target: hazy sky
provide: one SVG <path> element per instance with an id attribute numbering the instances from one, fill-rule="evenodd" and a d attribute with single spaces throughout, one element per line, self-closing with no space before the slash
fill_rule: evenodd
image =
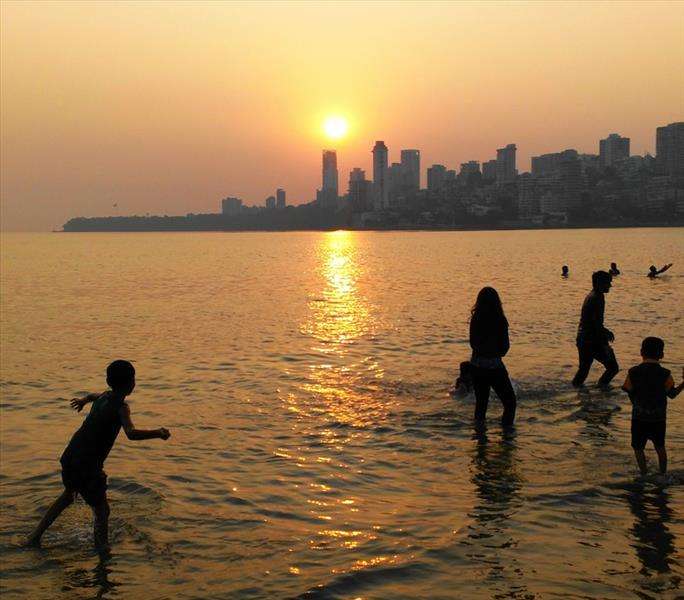
<path id="1" fill-rule="evenodd" d="M 598 139 L 614 131 L 631 138 L 633 155 L 655 150 L 655 127 L 684 118 L 684 2 L 536 2 L 380 3 L 86 2 L 12 2 L 2 1 L 1 94 L 1 193 L 3 229 L 43 230 L 61 226 L 68 217 L 119 214 L 217 212 L 219 199 L 229 194 L 258 205 L 279 186 L 287 190 L 289 203 L 309 202 L 320 185 L 321 148 L 337 147 L 341 189 L 345 191 L 350 168 L 360 165 L 371 177 L 371 149 L 376 138 L 386 140 L 391 160 L 398 161 L 400 148 L 420 148 L 423 185 L 426 167 L 436 162 L 455 168 L 463 161 L 493 159 L 496 148 L 512 142 L 518 145 L 518 170 L 529 170 L 529 156 L 569 148 L 598 153 Z M 334 112 L 348 117 L 352 128 L 346 140 L 332 144 L 324 138 L 319 125 L 324 116 Z"/>

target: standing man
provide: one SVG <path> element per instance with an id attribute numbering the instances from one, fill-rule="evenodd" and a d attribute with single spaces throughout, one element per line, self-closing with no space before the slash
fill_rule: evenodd
<path id="1" fill-rule="evenodd" d="M 572 382 L 573 387 L 582 386 L 588 374 L 593 361 L 597 359 L 606 369 L 598 381 L 598 387 L 605 388 L 620 370 L 610 343 L 614 341 L 614 334 L 604 326 L 605 294 L 609 292 L 612 284 L 612 277 L 607 271 L 597 271 L 592 274 L 592 290 L 586 297 L 582 307 L 576 342 L 579 356 L 579 368 Z"/>

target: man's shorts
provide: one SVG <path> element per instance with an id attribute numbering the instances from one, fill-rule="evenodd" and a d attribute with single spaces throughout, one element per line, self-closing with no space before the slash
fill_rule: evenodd
<path id="1" fill-rule="evenodd" d="M 666 421 L 652 422 L 632 420 L 631 427 L 631 444 L 632 448 L 640 450 L 644 449 L 648 440 L 652 441 L 655 447 L 664 447 L 665 443 Z"/>
<path id="2" fill-rule="evenodd" d="M 101 469 L 90 467 L 84 467 L 76 463 L 62 463 L 62 480 L 66 489 L 78 493 L 90 507 L 99 506 L 106 499 L 107 479 L 106 473 Z"/>

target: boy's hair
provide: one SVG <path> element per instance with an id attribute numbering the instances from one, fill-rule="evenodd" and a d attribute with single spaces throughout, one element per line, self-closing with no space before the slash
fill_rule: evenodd
<path id="1" fill-rule="evenodd" d="M 135 370 L 133 366 L 129 361 L 123 360 L 115 360 L 107 366 L 106 376 L 107 384 L 113 389 L 121 388 L 126 386 L 135 378 Z"/>
<path id="2" fill-rule="evenodd" d="M 647 358 L 659 360 L 663 358 L 664 354 L 664 342 L 661 338 L 655 337 L 647 337 L 642 341 L 641 350 L 641 355 L 645 358 Z"/>
<path id="3" fill-rule="evenodd" d="M 593 273 L 592 276 L 592 286 L 595 288 L 599 286 L 600 284 L 605 283 L 612 281 L 612 276 L 606 271 L 599 270 Z"/>

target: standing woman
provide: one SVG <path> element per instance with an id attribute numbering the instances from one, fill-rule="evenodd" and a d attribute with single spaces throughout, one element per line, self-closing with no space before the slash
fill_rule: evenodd
<path id="1" fill-rule="evenodd" d="M 502 423 L 504 427 L 513 425 L 516 408 L 516 397 L 507 371 L 502 359 L 508 352 L 510 345 L 507 320 L 504 314 L 500 298 L 496 290 L 491 287 L 485 287 L 480 290 L 471 313 L 470 328 L 470 345 L 472 349 L 473 383 L 476 400 L 475 419 L 478 424 L 485 421 L 490 389 L 493 388 L 503 405 Z"/>

